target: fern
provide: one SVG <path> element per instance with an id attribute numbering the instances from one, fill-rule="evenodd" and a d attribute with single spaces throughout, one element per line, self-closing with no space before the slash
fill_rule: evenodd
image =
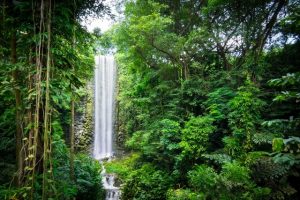
<path id="1" fill-rule="evenodd" d="M 300 163 L 300 155 L 296 155 L 296 156 L 292 154 L 288 153 L 280 153 L 276 154 L 273 158 L 274 162 L 285 166 L 289 168 L 293 167 L 295 165 L 299 165 Z"/>
<path id="2" fill-rule="evenodd" d="M 257 133 L 253 135 L 253 142 L 258 145 L 267 144 L 272 144 L 272 141 L 275 137 L 275 135 L 271 133 Z"/>
<path id="3" fill-rule="evenodd" d="M 249 152 L 246 156 L 245 163 L 249 165 L 253 164 L 258 161 L 258 160 L 263 158 L 269 155 L 269 153 L 262 151 L 252 151 L 254 152 Z"/>
<path id="4" fill-rule="evenodd" d="M 233 161 L 232 160 L 232 157 L 226 154 L 202 154 L 202 158 L 203 157 L 211 161 L 212 161 L 217 164 L 223 164 L 229 162 Z"/>
<path id="5" fill-rule="evenodd" d="M 280 187 L 280 190 L 285 194 L 288 196 L 290 196 L 298 192 L 297 191 L 297 190 L 289 185 L 285 185 L 287 186 Z"/>
<path id="6" fill-rule="evenodd" d="M 258 159 L 255 163 L 254 162 L 251 166 L 252 175 L 253 179 L 257 182 L 266 182 L 264 181 L 273 182 L 277 182 L 281 178 L 288 173 L 289 169 L 289 167 L 280 164 L 273 161 L 272 158 L 266 157 Z"/>
<path id="7" fill-rule="evenodd" d="M 300 163 L 300 138 L 298 137 L 291 137 L 287 139 L 283 139 L 279 138 L 275 140 L 275 138 L 273 144 L 273 149 L 276 150 L 277 150 L 277 152 L 272 154 L 273 155 L 273 159 L 275 163 L 280 163 L 278 164 L 284 165 L 290 168 L 294 166 L 295 165 L 299 165 Z M 277 141 L 281 141 L 281 143 L 280 143 L 282 147 L 276 147 L 279 146 L 279 145 Z M 281 152 L 279 151 L 280 149 L 281 151 Z"/>

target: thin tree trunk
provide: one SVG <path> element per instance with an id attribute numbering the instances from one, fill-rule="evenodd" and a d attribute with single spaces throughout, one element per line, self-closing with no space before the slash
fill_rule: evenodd
<path id="1" fill-rule="evenodd" d="M 72 82 L 70 86 L 71 88 L 71 119 L 70 136 L 70 177 L 73 183 L 75 183 L 75 173 L 74 166 L 75 148 L 75 126 L 75 102 L 73 89 L 72 84 Z M 75 49 L 75 43 L 76 39 L 75 34 L 75 24 L 73 26 L 73 45 L 72 43 L 73 49 Z M 75 15 L 73 19 L 74 20 L 74 24 L 75 22 Z M 74 65 L 73 67 L 73 71 L 75 71 Z M 76 7 L 75 0 L 74 2 L 74 3 Z"/>
<path id="2" fill-rule="evenodd" d="M 47 4 L 48 8 L 47 25 L 47 32 L 48 36 L 47 45 L 47 53 L 46 74 L 46 89 L 45 100 L 44 121 L 44 143 L 43 164 L 43 191 L 42 200 L 46 200 L 48 195 L 48 175 L 47 177 L 48 171 L 49 159 L 50 149 L 49 145 L 50 134 L 49 130 L 50 130 L 49 126 L 50 126 L 50 107 L 49 103 L 50 99 L 50 79 L 51 57 L 50 53 L 51 43 L 51 0 L 48 0 Z"/>
<path id="3" fill-rule="evenodd" d="M 43 49 L 44 35 L 42 34 L 44 30 L 43 28 L 44 24 L 44 1 L 42 0 L 40 3 L 40 14 L 39 31 L 38 36 L 39 34 L 39 40 L 36 46 L 36 65 L 35 84 L 36 94 L 35 101 L 34 122 L 34 130 L 33 137 L 32 146 L 30 150 L 29 156 L 32 160 L 31 165 L 32 163 L 31 170 L 31 175 L 29 178 L 30 182 L 31 180 L 30 193 L 30 199 L 34 200 L 34 192 L 35 188 L 34 184 L 36 176 L 37 167 L 38 167 L 37 163 L 38 159 L 38 152 L 39 154 L 38 148 L 41 144 L 40 140 L 39 140 L 41 136 L 39 133 L 40 133 L 40 114 L 42 91 L 42 59 Z"/>
<path id="4" fill-rule="evenodd" d="M 17 186 L 21 186 L 21 181 L 23 173 L 23 159 L 24 161 L 22 150 L 22 126 L 21 105 L 21 93 L 19 87 L 19 73 L 18 69 L 14 69 L 16 70 L 13 70 L 12 75 L 14 83 L 14 88 L 16 112 L 16 117 L 15 115 L 16 121 L 16 138 L 15 136 L 16 142 L 16 153 L 17 171 L 18 169 L 17 176 L 17 180 L 16 182 Z M 12 34 L 11 43 L 11 60 L 12 64 L 16 64 L 17 62 L 16 38 L 16 31 L 14 30 Z"/>

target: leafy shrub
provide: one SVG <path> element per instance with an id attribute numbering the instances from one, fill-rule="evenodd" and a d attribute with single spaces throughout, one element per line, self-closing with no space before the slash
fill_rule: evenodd
<path id="1" fill-rule="evenodd" d="M 201 193 L 197 193 L 190 191 L 192 190 L 186 189 L 177 189 L 175 190 L 169 190 L 167 194 L 167 200 L 205 200 L 204 195 Z"/>
<path id="2" fill-rule="evenodd" d="M 255 183 L 251 180 L 250 171 L 247 167 L 242 166 L 235 161 L 233 162 L 226 162 L 223 164 L 221 172 L 217 173 L 213 168 L 206 165 L 198 165 L 192 170 L 188 172 L 189 185 L 193 192 L 197 192 L 194 194 L 201 194 L 202 199 L 223 199 L 227 200 L 236 199 L 266 199 L 270 192 L 270 188 L 265 188 L 257 187 Z"/>
<path id="3" fill-rule="evenodd" d="M 53 148 L 53 169 L 55 193 L 55 197 L 58 199 L 67 199 L 71 198 L 76 197 L 76 199 L 97 199 L 102 198 L 105 193 L 102 187 L 101 178 L 101 167 L 99 163 L 95 160 L 89 156 L 84 154 L 79 154 L 75 155 L 74 166 L 75 164 L 75 183 L 72 182 L 70 178 L 69 153 L 69 151 L 65 143 L 60 137 L 60 131 L 54 134 Z M 60 126 L 56 122 L 55 126 L 56 130 L 60 130 Z"/>
<path id="4" fill-rule="evenodd" d="M 121 180 L 125 180 L 130 174 L 130 172 L 134 170 L 134 167 L 136 163 L 136 161 L 140 156 L 140 155 L 136 153 L 132 153 L 131 155 L 124 157 L 123 158 L 114 160 L 110 162 L 105 163 L 105 168 L 107 173 L 113 173 L 118 175 L 118 176 Z"/>
<path id="5" fill-rule="evenodd" d="M 149 164 L 145 164 L 139 169 L 132 171 L 129 176 L 125 181 L 124 185 L 122 189 L 122 197 L 123 199 L 150 200 L 162 200 L 166 199 L 167 190 L 170 188 L 172 181 L 168 174 L 160 170 L 156 170 L 153 166 Z"/>
<path id="6" fill-rule="evenodd" d="M 250 170 L 246 167 L 242 166 L 238 163 L 237 162 L 233 162 L 231 163 L 227 163 L 223 165 L 222 170 L 219 177 L 220 190 L 217 193 L 219 199 L 256 199 L 258 200 L 263 199 L 267 199 L 270 192 L 270 188 L 265 188 L 257 187 L 253 181 L 251 179 L 250 174 Z"/>
<path id="7" fill-rule="evenodd" d="M 230 88 L 226 87 L 221 87 L 212 92 L 207 95 L 208 97 L 208 99 L 205 103 L 204 101 L 204 105 L 208 108 L 210 116 L 214 118 L 216 120 L 220 120 L 225 119 L 225 118 L 229 111 L 229 109 L 227 105 L 228 101 L 234 96 L 234 92 Z"/>
<path id="8" fill-rule="evenodd" d="M 208 142 L 209 140 L 209 135 L 213 133 L 215 129 L 215 128 L 212 124 L 214 120 L 211 118 L 207 116 L 201 116 L 199 117 L 194 117 L 190 118 L 190 120 L 185 123 L 185 126 L 182 132 L 182 140 L 180 143 L 181 148 L 182 146 L 183 151 L 183 155 L 192 158 L 196 159 L 201 157 L 202 154 L 206 151 L 209 144 Z"/>
<path id="9" fill-rule="evenodd" d="M 228 104 L 230 111 L 229 116 L 228 114 L 229 120 L 229 124 L 234 136 L 241 142 L 246 150 L 250 150 L 253 146 L 253 135 L 257 128 L 255 128 L 259 125 L 260 117 L 260 113 L 262 108 L 266 103 L 257 97 L 260 91 L 248 78 L 244 86 L 239 87 L 237 94 Z"/>
<path id="10" fill-rule="evenodd" d="M 88 199 L 93 200 L 93 199 L 97 200 L 104 197 L 105 196 L 105 192 L 102 187 L 102 178 L 100 174 L 101 172 L 101 167 L 98 161 L 84 154 L 80 154 L 76 156 L 75 163 L 75 170 L 76 184 L 77 190 L 76 199 L 83 200 Z"/>
<path id="11" fill-rule="evenodd" d="M 227 185 L 230 186 L 236 186 L 246 184 L 248 184 L 250 179 L 250 170 L 247 168 L 242 166 L 236 162 L 231 162 L 233 163 L 225 163 L 225 166 L 224 164 L 220 175 L 225 179 L 234 184 L 231 185 Z"/>
<path id="12" fill-rule="evenodd" d="M 168 119 L 163 119 L 155 122 L 150 128 L 150 130 L 143 131 L 139 131 L 135 132 L 131 138 L 126 142 L 127 146 L 135 150 L 141 150 L 144 156 L 152 159 L 160 165 L 166 167 L 170 167 L 175 160 L 174 157 L 180 152 L 180 148 L 179 144 L 180 140 L 180 127 L 178 122 Z"/>
<path id="13" fill-rule="evenodd" d="M 214 169 L 205 165 L 198 165 L 200 166 L 196 166 L 194 170 L 188 172 L 189 183 L 190 187 L 195 189 L 196 191 L 201 192 L 207 195 L 209 192 L 214 190 L 216 186 L 217 182 L 218 175 L 214 170 Z"/>
<path id="14" fill-rule="evenodd" d="M 224 144 L 224 148 L 225 152 L 234 157 L 242 156 L 240 155 L 243 153 L 241 144 L 240 144 L 238 139 L 237 138 L 228 136 L 229 137 L 224 137 L 223 140 Z"/>

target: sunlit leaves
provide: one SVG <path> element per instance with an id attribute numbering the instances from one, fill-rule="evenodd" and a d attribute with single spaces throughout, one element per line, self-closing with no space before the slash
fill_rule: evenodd
<path id="1" fill-rule="evenodd" d="M 213 119 L 209 117 L 205 116 L 201 116 L 197 117 L 193 117 L 188 121 L 186 122 L 185 127 L 182 132 L 182 140 L 179 145 L 183 148 L 183 154 L 188 157 L 195 159 L 196 159 L 200 158 L 203 153 L 205 152 L 208 147 L 208 143 L 209 135 L 213 133 L 215 129 L 215 127 L 211 124 L 213 123 Z"/>
<path id="2" fill-rule="evenodd" d="M 228 104 L 231 112 L 229 114 L 229 124 L 233 132 L 233 136 L 245 144 L 245 149 L 251 149 L 253 141 L 253 135 L 258 124 L 260 119 L 260 114 L 265 103 L 260 99 L 256 96 L 259 92 L 258 88 L 256 87 L 248 80 L 246 83 L 246 85 L 239 88 L 237 94 Z"/>
<path id="3" fill-rule="evenodd" d="M 189 189 L 176 189 L 174 190 L 169 190 L 167 194 L 167 199 L 170 200 L 204 200 L 206 199 L 204 194 L 202 193 L 194 192 Z"/>
<path id="4" fill-rule="evenodd" d="M 280 152 L 282 151 L 284 147 L 284 143 L 282 138 L 274 138 L 272 142 L 272 150 L 276 152 Z"/>

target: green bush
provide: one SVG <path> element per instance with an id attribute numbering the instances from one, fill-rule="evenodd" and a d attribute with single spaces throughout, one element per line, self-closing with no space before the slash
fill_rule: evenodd
<path id="1" fill-rule="evenodd" d="M 130 174 L 130 172 L 134 170 L 134 167 L 136 163 L 136 161 L 140 156 L 140 155 L 136 153 L 132 153 L 131 155 L 124 157 L 123 158 L 114 160 L 110 162 L 105 163 L 105 168 L 107 173 L 113 173 L 118 175 L 118 176 L 121 180 L 125 180 Z"/>
<path id="2" fill-rule="evenodd" d="M 80 200 L 81 199 L 97 199 L 101 198 L 106 194 L 102 187 L 101 180 L 101 166 L 98 161 L 85 154 L 79 154 L 75 155 L 74 166 L 75 164 L 75 183 L 72 182 L 70 178 L 69 150 L 63 140 L 61 139 L 59 134 L 55 134 L 53 144 L 54 142 L 53 156 L 53 168 L 55 195 L 55 199 L 69 199 L 75 197 Z M 57 128 L 60 125 L 56 124 Z"/>
<path id="3" fill-rule="evenodd" d="M 84 154 L 80 154 L 76 156 L 75 163 L 75 168 L 76 186 L 77 190 L 76 199 L 81 200 L 89 199 L 90 200 L 98 200 L 105 197 L 105 192 L 102 187 L 101 166 L 98 161 Z"/>
<path id="4" fill-rule="evenodd" d="M 192 190 L 186 189 L 177 189 L 175 190 L 169 190 L 167 194 L 167 200 L 205 200 L 204 195 L 201 193 L 197 193 L 190 191 Z"/>
<path id="5" fill-rule="evenodd" d="M 213 133 L 215 129 L 215 128 L 212 124 L 214 120 L 211 118 L 207 116 L 200 116 L 198 117 L 194 117 L 190 118 L 190 120 L 185 123 L 185 126 L 182 132 L 182 140 L 179 145 L 183 148 L 182 154 L 187 157 L 195 159 L 200 158 L 203 153 L 207 150 L 209 143 L 208 144 L 209 139 L 209 135 Z"/>
<path id="6" fill-rule="evenodd" d="M 189 185 L 193 193 L 197 194 L 201 194 L 203 199 L 222 199 L 226 200 L 237 199 L 267 199 L 270 189 L 258 187 L 251 179 L 250 174 L 250 170 L 246 167 L 242 166 L 235 161 L 233 162 L 227 162 L 223 164 L 221 172 L 217 173 L 213 168 L 206 165 L 198 165 L 192 170 L 188 172 Z M 182 192 L 178 193 L 186 197 L 182 194 L 186 195 L 190 193 Z"/>
<path id="7" fill-rule="evenodd" d="M 268 199 L 268 195 L 270 194 L 270 189 L 258 187 L 251 179 L 250 174 L 250 170 L 246 167 L 242 166 L 236 162 L 228 163 L 223 165 L 221 172 L 219 175 L 219 182 L 218 180 L 219 186 L 218 185 L 219 190 L 216 193 L 219 199 L 224 199 L 228 200 L 235 199 L 255 199 L 259 200 L 264 199 Z"/>
<path id="8" fill-rule="evenodd" d="M 262 109 L 265 104 L 266 103 L 257 97 L 260 92 L 259 88 L 251 82 L 249 78 L 245 81 L 245 85 L 238 88 L 238 91 L 236 96 L 230 100 L 228 104 L 230 111 L 228 115 L 229 119 L 229 125 L 232 131 L 234 137 L 238 139 L 243 145 L 245 150 L 251 150 L 253 147 L 253 136 L 256 131 L 257 127 L 259 127 Z"/>
<path id="9" fill-rule="evenodd" d="M 180 127 L 179 123 L 173 120 L 167 119 L 161 119 L 163 120 L 155 121 L 149 128 L 149 130 L 143 131 L 136 131 L 130 139 L 126 143 L 129 148 L 136 150 L 140 150 L 145 157 L 150 158 L 155 161 L 159 165 L 166 168 L 170 167 L 175 161 L 175 156 L 180 153 L 180 148 L 179 144 L 180 140 Z"/>
<path id="10" fill-rule="evenodd" d="M 198 165 L 200 166 L 196 166 L 194 170 L 188 172 L 189 183 L 190 187 L 196 190 L 205 194 L 209 194 L 211 190 L 212 191 L 215 190 L 218 179 L 218 175 L 214 170 L 214 169 L 205 165 Z"/>
<path id="11" fill-rule="evenodd" d="M 170 176 L 166 173 L 160 170 L 156 170 L 153 166 L 149 164 L 145 164 L 139 169 L 132 171 L 129 176 L 125 181 L 124 186 L 122 190 L 122 199 L 149 200 L 162 200 L 166 199 L 167 190 L 171 187 L 172 180 Z"/>

